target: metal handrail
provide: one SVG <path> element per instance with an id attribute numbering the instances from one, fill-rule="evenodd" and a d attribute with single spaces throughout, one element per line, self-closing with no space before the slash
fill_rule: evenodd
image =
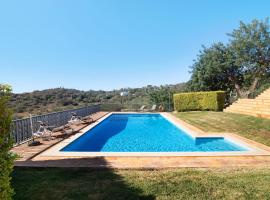
<path id="1" fill-rule="evenodd" d="M 47 123 L 48 125 L 52 126 L 61 126 L 67 124 L 70 118 L 72 112 L 76 112 L 80 116 L 84 117 L 93 113 L 100 111 L 100 104 L 95 104 L 97 105 L 93 105 L 76 109 L 72 109 L 64 111 L 50 113 L 36 116 L 32 116 L 28 118 L 21 119 L 15 120 L 12 121 L 11 135 L 14 139 L 14 143 L 16 144 L 20 144 L 25 142 L 31 139 L 33 132 L 37 131 L 38 127 L 38 121 L 42 121 Z"/>

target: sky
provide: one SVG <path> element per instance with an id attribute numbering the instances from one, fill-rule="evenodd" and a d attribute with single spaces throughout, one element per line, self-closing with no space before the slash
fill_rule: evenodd
<path id="1" fill-rule="evenodd" d="M 108 90 L 129 87 L 139 87 L 149 85 L 174 84 L 187 81 L 190 77 L 190 66 L 203 45 L 208 46 L 215 42 L 227 42 L 229 37 L 225 34 L 238 27 L 240 20 L 247 23 L 254 19 L 264 20 L 270 13 L 270 0 L 157 0 L 31 0 L 12 0 L 6 1 L 0 0 L 0 83 L 6 83 L 12 85 L 14 92 L 19 93 L 58 87 L 72 88 L 84 90 Z"/>

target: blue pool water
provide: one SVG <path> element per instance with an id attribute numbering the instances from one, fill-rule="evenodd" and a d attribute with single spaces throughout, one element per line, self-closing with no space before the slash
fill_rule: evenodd
<path id="1" fill-rule="evenodd" d="M 178 128 L 159 114 L 112 114 L 112 115 L 71 143 L 62 149 L 61 151 L 76 152 L 211 152 L 234 151 L 244 151 L 247 150 L 221 137 L 219 138 L 198 138 L 194 139 L 184 131 Z"/>

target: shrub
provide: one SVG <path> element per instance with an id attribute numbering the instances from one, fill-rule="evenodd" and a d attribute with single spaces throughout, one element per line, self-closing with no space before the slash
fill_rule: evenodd
<path id="1" fill-rule="evenodd" d="M 109 104 L 103 103 L 102 105 L 101 103 L 100 109 L 103 111 L 121 111 L 122 105 L 120 104 Z"/>
<path id="2" fill-rule="evenodd" d="M 13 167 L 13 163 L 14 157 L 10 152 L 10 150 L 12 146 L 12 139 L 10 135 L 12 118 L 11 111 L 8 107 L 9 96 L 11 89 L 9 86 L 0 84 L 0 199 L 7 200 L 12 199 L 13 190 L 12 189 L 10 185 L 10 179 L 11 181 L 10 175 L 12 171 Z"/>
<path id="3" fill-rule="evenodd" d="M 225 98 L 225 92 L 221 91 L 212 91 L 208 92 L 198 92 L 182 93 L 174 94 L 174 107 L 175 111 L 188 111 L 203 110 L 207 110 L 220 111 L 224 108 Z"/>

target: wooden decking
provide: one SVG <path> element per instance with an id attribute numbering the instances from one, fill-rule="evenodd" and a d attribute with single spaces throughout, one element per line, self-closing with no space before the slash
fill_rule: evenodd
<path id="1" fill-rule="evenodd" d="M 62 141 L 67 137 L 60 132 L 56 132 L 54 133 L 53 134 L 53 139 L 47 141 L 39 140 L 41 143 L 41 145 L 33 146 L 28 146 L 28 142 L 25 143 L 20 145 L 13 148 L 12 149 L 11 151 L 19 155 L 19 160 L 18 158 L 17 162 L 29 161 L 33 158 L 39 154 L 43 152 L 49 148 Z M 98 112 L 91 115 L 91 116 L 95 121 L 101 118 L 107 114 L 109 113 L 107 112 Z M 75 133 L 79 131 L 85 127 L 89 125 L 89 123 L 84 123 L 86 124 L 75 125 L 72 127 Z"/>

